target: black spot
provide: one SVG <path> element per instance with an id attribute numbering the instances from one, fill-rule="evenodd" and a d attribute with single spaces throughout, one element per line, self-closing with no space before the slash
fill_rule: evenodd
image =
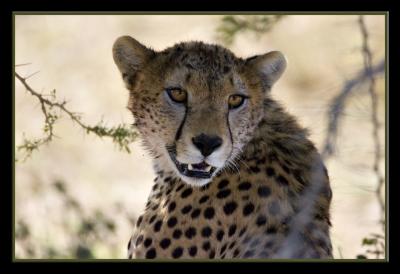
<path id="1" fill-rule="evenodd" d="M 224 189 L 226 190 L 222 190 L 217 193 L 217 198 L 222 199 L 228 197 L 230 195 L 231 191 L 230 189 Z"/>
<path id="2" fill-rule="evenodd" d="M 266 217 L 264 215 L 260 215 L 260 217 L 259 215 L 256 221 L 256 224 L 259 226 L 265 225 L 267 220 L 266 221 Z"/>
<path id="3" fill-rule="evenodd" d="M 143 219 L 143 216 L 140 216 L 137 220 L 136 226 L 139 227 Z"/>
<path id="4" fill-rule="evenodd" d="M 181 198 L 185 198 L 191 195 L 193 191 L 191 188 L 189 188 L 185 190 L 181 193 Z"/>
<path id="5" fill-rule="evenodd" d="M 152 224 L 157 216 L 158 215 L 154 215 L 150 218 L 149 223 L 150 224 Z"/>
<path id="6" fill-rule="evenodd" d="M 270 167 L 268 167 L 267 169 L 266 167 L 266 172 L 267 176 L 271 177 L 275 176 L 275 172 L 274 168 Z"/>
<path id="7" fill-rule="evenodd" d="M 154 231 L 156 232 L 159 232 L 161 228 L 162 222 L 163 221 L 159 220 L 155 223 L 154 227 Z"/>
<path id="8" fill-rule="evenodd" d="M 293 171 L 293 174 L 296 180 L 303 185 L 304 185 L 307 183 L 303 180 L 302 173 L 300 170 L 297 169 Z"/>
<path id="9" fill-rule="evenodd" d="M 136 242 L 136 246 L 139 246 L 142 242 L 144 237 L 142 236 L 144 235 L 141 235 L 137 237 Z"/>
<path id="10" fill-rule="evenodd" d="M 214 208 L 210 207 L 209 207 L 205 209 L 204 213 L 204 217 L 207 219 L 212 219 L 214 217 L 215 213 L 215 212 Z"/>
<path id="11" fill-rule="evenodd" d="M 152 248 L 147 251 L 145 257 L 146 255 L 146 259 L 152 259 L 156 257 L 156 250 L 153 248 Z"/>
<path id="12" fill-rule="evenodd" d="M 229 181 L 225 179 L 223 181 L 222 179 L 218 185 L 218 188 L 221 189 L 225 187 L 229 184 Z"/>
<path id="13" fill-rule="evenodd" d="M 251 239 L 251 237 L 250 236 L 246 236 L 243 240 L 242 242 L 245 244 L 249 243 Z"/>
<path id="14" fill-rule="evenodd" d="M 189 251 L 189 255 L 193 257 L 197 254 L 197 247 L 195 246 L 191 246 L 188 251 Z"/>
<path id="15" fill-rule="evenodd" d="M 150 207 L 151 203 L 151 201 L 148 201 L 146 204 L 146 209 L 148 209 Z M 140 217 L 139 216 L 139 218 L 140 218 Z"/>
<path id="16" fill-rule="evenodd" d="M 226 66 L 224 66 L 223 70 L 224 74 L 228 73 L 231 69 L 230 67 Z"/>
<path id="17" fill-rule="evenodd" d="M 241 237 L 246 231 L 247 230 L 245 226 L 244 229 L 243 227 L 239 233 L 239 237 Z"/>
<path id="18" fill-rule="evenodd" d="M 269 249 L 273 247 L 274 245 L 274 241 L 267 241 L 264 246 L 264 248 Z"/>
<path id="19" fill-rule="evenodd" d="M 238 189 L 241 191 L 249 190 L 251 187 L 251 183 L 249 182 L 243 182 L 239 184 Z"/>
<path id="20" fill-rule="evenodd" d="M 229 228 L 228 235 L 229 237 L 233 235 L 236 231 L 237 226 L 233 224 L 233 226 L 232 224 Z"/>
<path id="21" fill-rule="evenodd" d="M 226 215 L 230 215 L 235 211 L 237 207 L 237 203 L 233 201 L 226 203 L 223 208 L 224 211 Z"/>
<path id="22" fill-rule="evenodd" d="M 281 175 L 279 175 L 276 179 L 278 183 L 279 184 L 283 186 L 288 186 L 288 182 L 286 178 Z"/>
<path id="23" fill-rule="evenodd" d="M 250 215 L 254 210 L 254 205 L 252 203 L 248 203 L 248 205 L 247 203 L 243 209 L 243 215 L 246 216 Z"/>
<path id="24" fill-rule="evenodd" d="M 183 213 L 181 214 L 186 214 L 190 212 L 192 210 L 192 206 L 190 205 L 186 205 L 188 206 L 183 207 L 181 211 Z"/>
<path id="25" fill-rule="evenodd" d="M 129 240 L 127 248 L 129 250 L 131 246 L 131 240 Z"/>
<path id="26" fill-rule="evenodd" d="M 153 206 L 152 209 L 152 210 L 156 210 L 158 208 L 159 204 L 157 204 Z"/>
<path id="27" fill-rule="evenodd" d="M 228 247 L 228 249 L 231 249 L 235 246 L 236 242 L 237 241 L 233 241 L 233 243 L 232 241 Z"/>
<path id="28" fill-rule="evenodd" d="M 144 246 L 147 248 L 148 247 L 152 244 L 152 239 L 150 238 L 146 238 L 144 242 Z"/>
<path id="29" fill-rule="evenodd" d="M 196 229 L 193 227 L 189 227 L 185 232 L 185 236 L 189 239 L 193 238 L 196 234 Z"/>
<path id="30" fill-rule="evenodd" d="M 165 208 L 169 203 L 170 202 L 170 198 L 167 198 L 164 203 L 163 207 Z"/>
<path id="31" fill-rule="evenodd" d="M 259 167 L 255 166 L 251 166 L 250 169 L 253 173 L 259 173 L 260 171 Z"/>
<path id="32" fill-rule="evenodd" d="M 234 86 L 234 82 L 233 77 L 230 77 L 229 80 L 230 80 L 230 84 L 233 86 Z"/>
<path id="33" fill-rule="evenodd" d="M 277 201 L 273 201 L 273 202 L 269 204 L 269 212 L 273 215 L 277 215 L 279 213 L 280 209 L 279 203 Z"/>
<path id="34" fill-rule="evenodd" d="M 235 257 L 237 257 L 239 255 L 240 251 L 239 249 L 235 249 L 233 255 Z"/>
<path id="35" fill-rule="evenodd" d="M 170 175 L 168 178 L 167 176 L 164 180 L 165 183 L 166 181 L 166 183 L 170 181 L 171 179 Z"/>
<path id="36" fill-rule="evenodd" d="M 182 233 L 183 232 L 179 229 L 175 229 L 177 230 L 174 230 L 173 234 L 173 238 L 175 239 L 179 239 L 181 237 Z"/>
<path id="37" fill-rule="evenodd" d="M 199 201 L 200 204 L 205 203 L 209 198 L 209 196 L 208 195 L 204 195 Z"/>
<path id="38" fill-rule="evenodd" d="M 225 234 L 223 230 L 219 230 L 217 233 L 216 237 L 218 241 L 221 241 L 224 235 Z"/>
<path id="39" fill-rule="evenodd" d="M 265 156 L 264 158 L 258 159 L 256 162 L 257 165 L 265 164 L 266 160 Z"/>
<path id="40" fill-rule="evenodd" d="M 191 78 L 191 73 L 189 73 L 191 72 L 187 73 L 186 78 L 185 77 L 186 82 L 189 82 Z"/>
<path id="41" fill-rule="evenodd" d="M 286 147 L 280 142 L 274 141 L 273 144 L 273 146 L 280 150 L 282 152 L 284 153 L 282 154 L 287 154 L 291 155 L 292 153 L 292 151 Z"/>
<path id="42" fill-rule="evenodd" d="M 170 246 L 171 242 L 172 241 L 168 238 L 164 238 L 164 239 L 160 241 L 160 247 L 164 249 L 168 248 Z"/>
<path id="43" fill-rule="evenodd" d="M 194 219 L 198 217 L 200 215 L 201 211 L 200 209 L 196 209 L 192 211 L 194 212 L 191 213 L 191 217 Z"/>
<path id="44" fill-rule="evenodd" d="M 212 259 L 215 257 L 215 250 L 212 250 L 209 255 L 209 258 Z"/>
<path id="45" fill-rule="evenodd" d="M 208 237 L 212 234 L 212 230 L 211 228 L 207 226 L 208 227 L 204 227 L 202 230 L 202 232 L 201 232 L 203 237 Z"/>
<path id="46" fill-rule="evenodd" d="M 211 242 L 207 241 L 203 243 L 202 247 L 204 251 L 205 251 L 209 250 L 211 246 L 210 247 L 210 243 Z"/>
<path id="47" fill-rule="evenodd" d="M 171 202 L 173 203 L 169 204 L 168 208 L 168 212 L 170 212 L 174 211 L 176 207 L 176 203 L 175 202 Z"/>
<path id="48" fill-rule="evenodd" d="M 270 226 L 272 227 L 267 228 L 265 232 L 267 234 L 273 234 L 277 233 L 277 228 L 274 226 Z"/>
<path id="49" fill-rule="evenodd" d="M 205 185 L 200 188 L 202 192 L 203 191 L 208 190 L 211 184 L 206 184 L 208 185 Z"/>
<path id="50" fill-rule="evenodd" d="M 173 227 L 177 224 L 177 218 L 175 217 L 170 217 L 168 221 L 167 222 L 168 227 L 172 228 Z"/>
<path id="51" fill-rule="evenodd" d="M 260 186 L 258 189 L 258 195 L 261 197 L 268 197 L 271 193 L 271 191 L 269 187 L 267 186 Z"/>
<path id="52" fill-rule="evenodd" d="M 254 255 L 254 251 L 253 250 L 249 250 L 245 252 L 243 256 L 244 258 L 248 258 L 253 256 Z"/>
<path id="53" fill-rule="evenodd" d="M 172 253 L 172 257 L 174 258 L 178 258 L 182 256 L 183 252 L 183 251 L 182 247 L 178 247 L 174 249 Z"/>
<path id="54" fill-rule="evenodd" d="M 285 165 L 282 165 L 283 170 L 287 173 L 290 174 L 291 173 L 290 169 Z"/>
<path id="55" fill-rule="evenodd" d="M 184 184 L 181 184 L 178 188 L 177 186 L 176 192 L 179 192 L 184 186 Z"/>

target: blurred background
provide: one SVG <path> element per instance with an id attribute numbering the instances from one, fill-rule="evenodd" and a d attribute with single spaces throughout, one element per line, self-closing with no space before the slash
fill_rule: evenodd
<path id="1" fill-rule="evenodd" d="M 385 15 L 379 15 L 356 15 L 305 15 L 265 16 L 245 15 L 236 16 L 216 15 L 15 15 L 15 71 L 24 78 L 32 89 L 46 97 L 55 89 L 57 101 L 67 100 L 66 108 L 79 115 L 86 125 L 95 125 L 102 120 L 107 127 L 133 123 L 133 118 L 126 108 L 128 96 L 119 73 L 113 61 L 111 49 L 116 38 L 127 34 L 158 51 L 181 41 L 197 40 L 221 44 L 232 50 L 237 56 L 246 57 L 274 50 L 282 51 L 288 59 L 288 69 L 272 91 L 274 98 L 283 103 L 289 112 L 297 116 L 302 125 L 310 129 L 312 139 L 322 151 L 329 140 L 334 144 L 333 153 L 326 161 L 333 191 L 332 212 L 332 239 L 335 257 L 348 259 L 363 258 L 383 258 L 384 214 L 382 204 L 385 198 L 385 185 L 377 192 L 379 177 L 385 177 L 385 76 L 383 72 L 375 74 L 373 89 L 369 89 L 368 78 L 358 77 L 365 71 L 365 59 L 372 66 L 378 65 L 385 57 Z M 85 130 L 60 111 L 53 129 L 54 139 L 33 151 L 31 156 L 25 159 L 25 150 L 16 148 L 26 140 L 41 138 L 44 134 L 45 119 L 38 98 L 29 93 L 19 80 L 15 78 L 15 142 L 16 146 L 15 185 L 15 255 L 17 259 L 30 258 L 81 258 L 126 258 L 126 247 L 133 230 L 136 218 L 144 208 L 154 177 L 150 159 L 141 146 L 139 139 L 129 145 L 131 153 L 120 150 L 111 138 L 100 138 L 94 134 L 87 134 Z M 336 117 L 339 122 L 333 131 L 329 125 Z M 332 112 L 332 107 L 340 101 L 340 111 Z M 356 83 L 349 93 L 344 93 L 351 83 Z"/>

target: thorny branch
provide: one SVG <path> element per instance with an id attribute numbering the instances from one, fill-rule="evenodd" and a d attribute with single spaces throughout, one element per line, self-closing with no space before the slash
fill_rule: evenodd
<path id="1" fill-rule="evenodd" d="M 228 15 L 223 17 L 220 26 L 216 29 L 221 39 L 227 44 L 232 44 L 236 35 L 241 32 L 248 31 L 252 31 L 257 35 L 262 34 L 271 30 L 274 25 L 285 16 L 283 15 L 256 15 L 250 16 Z"/>
<path id="2" fill-rule="evenodd" d="M 103 120 L 94 126 L 87 125 L 81 121 L 81 118 L 78 114 L 71 111 L 66 108 L 67 101 L 56 101 L 55 90 L 52 91 L 50 95 L 50 99 L 45 98 L 44 95 L 37 92 L 32 88 L 31 88 L 27 82 L 27 77 L 22 77 L 15 71 L 15 77 L 19 80 L 29 93 L 39 100 L 40 106 L 45 119 L 43 129 L 45 136 L 41 138 L 33 140 L 29 140 L 25 138 L 23 144 L 18 146 L 17 149 L 25 152 L 24 160 L 31 156 L 32 152 L 41 146 L 49 143 L 56 136 L 54 133 L 54 124 L 60 117 L 53 111 L 55 109 L 62 113 L 66 114 L 70 119 L 86 131 L 87 134 L 92 133 L 99 137 L 110 137 L 116 145 L 122 150 L 130 153 L 129 144 L 135 140 L 137 136 L 136 132 L 122 124 L 115 127 L 109 128 L 103 125 Z"/>

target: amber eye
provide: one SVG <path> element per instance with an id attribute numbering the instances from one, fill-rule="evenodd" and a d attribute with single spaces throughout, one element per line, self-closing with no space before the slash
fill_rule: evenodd
<path id="1" fill-rule="evenodd" d="M 171 89 L 166 89 L 166 91 L 171 99 L 172 100 L 175 102 L 179 103 L 183 103 L 186 102 L 187 98 L 187 94 L 186 91 L 184 91 L 178 88 L 169 88 Z"/>
<path id="2" fill-rule="evenodd" d="M 245 96 L 239 95 L 231 95 L 228 100 L 229 109 L 232 109 L 240 107 L 244 102 L 246 98 Z"/>

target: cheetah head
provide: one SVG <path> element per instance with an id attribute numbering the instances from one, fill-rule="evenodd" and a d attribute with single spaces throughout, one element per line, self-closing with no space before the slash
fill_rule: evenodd
<path id="1" fill-rule="evenodd" d="M 218 45 L 211 45 L 200 42 L 190 42 L 177 44 L 160 52 L 148 48 L 129 36 L 124 36 L 117 39 L 113 47 L 114 60 L 121 73 L 126 86 L 130 93 L 128 107 L 134 115 L 135 124 L 143 137 L 143 142 L 154 158 L 159 170 L 172 170 L 184 181 L 190 185 L 201 186 L 209 183 L 215 175 L 227 168 L 235 169 L 240 153 L 251 138 L 253 132 L 264 115 L 263 100 L 273 84 L 278 80 L 286 67 L 286 60 L 281 53 L 275 51 L 245 59 L 237 58 L 232 52 Z"/>

